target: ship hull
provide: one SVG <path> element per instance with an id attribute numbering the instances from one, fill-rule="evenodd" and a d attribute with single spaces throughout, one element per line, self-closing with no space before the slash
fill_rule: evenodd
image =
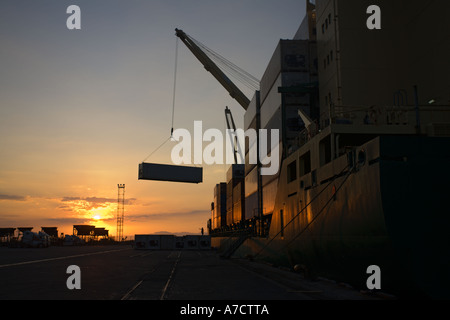
<path id="1" fill-rule="evenodd" d="M 283 162 L 279 178 L 276 202 L 273 213 L 270 232 L 267 238 L 250 238 L 235 252 L 235 256 L 250 256 L 279 265 L 300 267 L 309 276 L 321 276 L 348 283 L 360 289 L 367 289 L 368 266 L 375 265 L 381 268 L 381 290 L 401 296 L 421 296 L 435 298 L 448 298 L 450 259 L 450 216 L 448 207 L 450 172 L 450 138 L 411 136 L 379 136 L 355 149 L 353 158 L 347 154 L 334 160 L 311 173 L 287 183 L 287 167 L 291 160 L 299 157 L 296 152 Z"/>

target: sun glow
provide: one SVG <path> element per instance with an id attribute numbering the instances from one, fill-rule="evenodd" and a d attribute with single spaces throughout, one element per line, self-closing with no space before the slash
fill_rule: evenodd
<path id="1" fill-rule="evenodd" d="M 113 204 L 106 204 L 103 206 L 95 208 L 91 208 L 88 213 L 92 220 L 96 221 L 105 220 L 109 220 L 113 218 L 114 216 L 113 211 L 114 213 L 115 205 Z"/>
<path id="2" fill-rule="evenodd" d="M 114 219 L 114 214 L 116 210 L 116 204 L 113 199 L 105 198 L 90 197 L 84 198 L 78 197 L 70 198 L 68 197 L 64 199 L 64 207 L 66 211 L 71 211 L 75 217 L 87 220 L 82 223 L 89 223 L 95 221 L 97 222 L 100 221 L 104 222 L 109 220 Z"/>

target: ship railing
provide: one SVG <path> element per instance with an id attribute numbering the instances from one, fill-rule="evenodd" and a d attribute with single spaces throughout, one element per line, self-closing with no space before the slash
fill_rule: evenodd
<path id="1" fill-rule="evenodd" d="M 439 130 L 439 135 L 450 135 L 450 105 L 420 105 L 416 107 L 411 105 L 393 106 L 354 106 L 334 105 L 330 106 L 329 113 L 322 113 L 319 120 L 312 123 L 298 134 L 295 144 L 299 147 L 305 144 L 321 131 L 331 125 L 350 125 L 373 126 L 403 126 L 422 127 L 422 133 Z M 433 125 L 432 129 L 429 125 Z"/>
<path id="2" fill-rule="evenodd" d="M 411 105 L 393 106 L 370 106 L 366 107 L 356 106 L 336 106 L 330 107 L 330 119 L 329 123 L 334 124 L 378 125 L 417 125 L 417 122 L 424 123 L 441 123 L 450 121 L 450 105 L 420 105 L 416 107 Z"/>
<path id="3" fill-rule="evenodd" d="M 325 124 L 327 122 L 316 120 L 308 126 L 299 132 L 299 133 L 296 139 L 296 143 L 295 144 L 299 147 L 305 144 L 316 135 L 320 132 L 321 132 L 321 130 L 329 125 Z"/>

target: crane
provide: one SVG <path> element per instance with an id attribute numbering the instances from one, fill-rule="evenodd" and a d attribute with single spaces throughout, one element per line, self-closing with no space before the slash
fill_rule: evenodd
<path id="1" fill-rule="evenodd" d="M 210 72 L 229 93 L 231 97 L 235 99 L 246 111 L 251 101 L 247 97 L 224 73 L 207 55 L 197 44 L 194 40 L 181 30 L 176 28 L 176 35 L 188 48 L 201 63 L 202 63 L 206 70 Z"/>
<path id="2" fill-rule="evenodd" d="M 238 163 L 237 155 L 239 154 L 242 160 L 243 159 L 245 158 L 242 156 L 242 151 L 239 146 L 238 139 L 236 131 L 236 126 L 230 109 L 229 109 L 227 105 L 225 111 L 225 116 L 228 130 L 233 130 L 234 134 L 234 138 L 232 142 L 233 144 L 233 152 L 235 164 L 239 164 Z M 233 137 L 231 134 L 229 135 Z M 230 124 L 231 121 L 231 126 Z"/>
<path id="3" fill-rule="evenodd" d="M 181 30 L 175 28 L 176 34 L 204 66 L 206 70 L 212 73 L 212 74 L 238 103 L 247 111 L 250 101 L 246 96 L 225 74 L 213 61 L 208 55 L 209 53 L 214 58 L 218 60 L 229 68 L 235 77 L 244 83 L 253 87 L 259 86 L 259 80 L 255 78 L 246 72 L 191 37 L 187 35 Z M 138 178 L 144 180 L 156 180 L 197 183 L 202 182 L 202 168 L 156 164 L 152 163 L 144 163 L 147 159 L 167 142 L 172 137 L 173 133 L 175 98 L 177 59 L 175 62 L 175 67 L 174 88 L 172 112 L 172 125 L 170 137 L 167 139 L 139 164 Z M 234 144 L 234 153 L 235 161 L 237 164 L 237 153 L 240 151 L 237 145 L 237 137 L 235 137 Z M 230 112 L 233 128 L 236 132 L 234 121 Z M 241 154 L 240 152 L 241 159 L 244 159 Z"/>
<path id="4" fill-rule="evenodd" d="M 207 54 L 206 52 L 214 56 L 218 56 L 218 60 L 231 68 L 233 72 L 237 77 L 239 81 L 243 80 L 248 83 L 258 91 L 259 91 L 259 80 L 212 51 L 191 37 L 181 30 L 176 28 L 176 35 L 188 48 L 203 65 L 206 70 L 210 72 L 229 93 L 231 97 L 235 99 L 243 108 L 246 112 L 249 106 L 250 101 L 247 97 L 225 74 L 214 62 Z M 263 218 L 262 201 L 262 180 L 261 176 L 258 172 L 258 215 L 261 222 Z M 238 165 L 237 156 L 238 152 L 242 158 L 242 156 L 236 136 L 233 142 L 234 146 L 234 155 L 235 165 Z M 234 130 L 236 129 L 232 115 L 230 110 L 226 107 L 225 113 L 228 129 L 230 129 L 229 116 Z M 258 159 L 258 170 L 259 171 L 261 165 Z M 260 233 L 262 233 L 262 224 L 260 224 Z"/>

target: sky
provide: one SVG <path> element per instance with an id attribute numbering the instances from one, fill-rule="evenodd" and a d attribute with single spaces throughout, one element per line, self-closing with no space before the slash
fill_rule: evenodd
<path id="1" fill-rule="evenodd" d="M 179 28 L 256 77 L 261 78 L 279 40 L 293 38 L 305 14 L 305 3 L 301 0 L 163 0 L 98 0 L 94 1 L 30 0 L 1 0 L 0 8 L 0 227 L 34 227 L 33 231 L 38 231 L 43 227 L 58 227 L 59 232 L 71 234 L 73 224 L 88 224 L 106 228 L 114 237 L 116 230 L 118 184 L 125 184 L 125 206 L 124 235 L 161 232 L 180 233 L 199 233 L 202 227 L 206 230 L 215 184 L 226 180 L 227 165 L 203 165 L 203 183 L 195 184 L 138 180 L 138 165 L 169 137 L 171 128 L 176 44 L 175 28 Z M 192 130 L 194 121 L 203 121 L 203 128 L 226 129 L 224 110 L 226 105 L 231 109 L 237 126 L 242 128 L 244 110 L 227 92 L 180 41 L 179 45 L 175 96 L 174 127 Z M 175 144 L 169 141 L 149 157 L 146 162 L 171 164 L 171 151 Z M 65 12 L 70 5 L 78 5 L 81 10 L 81 30 L 69 30 L 65 24 L 70 15 Z M 243 87 L 244 92 L 250 100 L 253 92 Z"/>

